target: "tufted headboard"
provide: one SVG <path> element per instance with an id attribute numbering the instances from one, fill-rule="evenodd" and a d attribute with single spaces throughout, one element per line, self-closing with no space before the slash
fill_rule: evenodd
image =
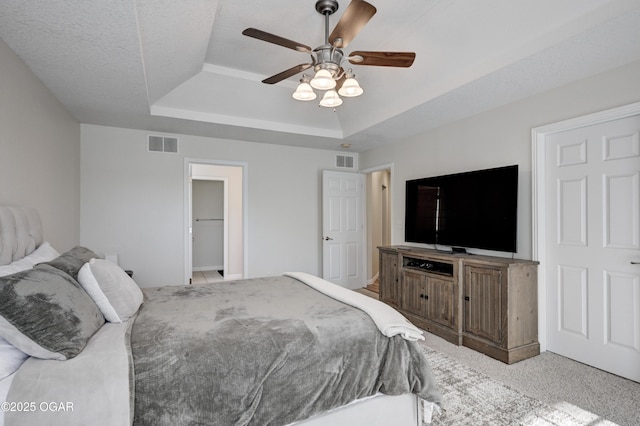
<path id="1" fill-rule="evenodd" d="M 25 207 L 0 205 L 0 265 L 6 265 L 31 253 L 43 242 L 43 236 L 41 220 L 37 210 L 33 208 Z"/>

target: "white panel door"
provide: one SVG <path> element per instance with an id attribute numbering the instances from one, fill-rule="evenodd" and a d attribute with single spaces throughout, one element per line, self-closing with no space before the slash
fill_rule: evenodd
<path id="1" fill-rule="evenodd" d="M 640 161 L 640 115 L 562 132 L 548 136 L 546 165 L 547 187 L 547 233 L 546 238 L 547 258 L 548 350 L 636 381 L 640 381 Z"/>
<path id="2" fill-rule="evenodd" d="M 353 289 L 363 287 L 365 283 L 364 276 L 363 251 L 364 243 L 363 206 L 364 174 L 330 171 L 323 171 L 323 278 L 344 287 Z"/>

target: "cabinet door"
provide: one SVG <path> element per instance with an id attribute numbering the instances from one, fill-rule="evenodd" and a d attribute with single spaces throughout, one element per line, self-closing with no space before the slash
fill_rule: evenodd
<path id="1" fill-rule="evenodd" d="M 427 281 L 426 302 L 426 317 L 431 320 L 448 327 L 454 327 L 455 299 L 454 301 L 453 281 L 434 278 L 429 277 Z"/>
<path id="2" fill-rule="evenodd" d="M 425 313 L 426 291 L 426 282 L 427 278 L 422 274 L 409 271 L 404 271 L 402 274 L 402 282 L 400 308 L 414 314 L 423 316 Z"/>
<path id="3" fill-rule="evenodd" d="M 503 333 L 503 320 L 506 307 L 506 290 L 502 286 L 503 270 L 495 268 L 470 266 L 468 264 L 465 268 L 464 294 L 465 304 L 464 332 L 488 339 L 497 343 L 502 343 Z"/>
<path id="4" fill-rule="evenodd" d="M 379 283 L 380 299 L 386 303 L 395 306 L 399 306 L 398 293 L 398 268 L 397 270 L 398 257 L 397 253 L 393 253 L 382 251 L 380 251 L 380 266 Z"/>

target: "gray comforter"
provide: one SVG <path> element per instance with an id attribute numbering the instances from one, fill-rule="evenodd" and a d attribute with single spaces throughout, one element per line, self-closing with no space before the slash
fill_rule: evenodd
<path id="1" fill-rule="evenodd" d="M 290 277 L 279 277 L 244 280 L 199 286 L 145 289 L 145 301 L 133 326 L 131 344 L 135 368 L 135 425 L 285 425 L 379 392 L 392 395 L 414 393 L 427 400 L 437 402 L 440 397 L 428 364 L 417 344 L 397 336 L 390 338 L 384 337 L 365 313 L 328 297 Z"/>

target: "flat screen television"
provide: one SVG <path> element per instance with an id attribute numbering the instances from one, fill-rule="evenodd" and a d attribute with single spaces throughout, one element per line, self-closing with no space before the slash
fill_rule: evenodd
<path id="1" fill-rule="evenodd" d="M 450 246 L 454 248 L 475 248 L 516 253 L 517 218 L 518 165 L 509 166 L 412 180 L 406 181 L 405 228 L 405 241 L 409 242 Z"/>

